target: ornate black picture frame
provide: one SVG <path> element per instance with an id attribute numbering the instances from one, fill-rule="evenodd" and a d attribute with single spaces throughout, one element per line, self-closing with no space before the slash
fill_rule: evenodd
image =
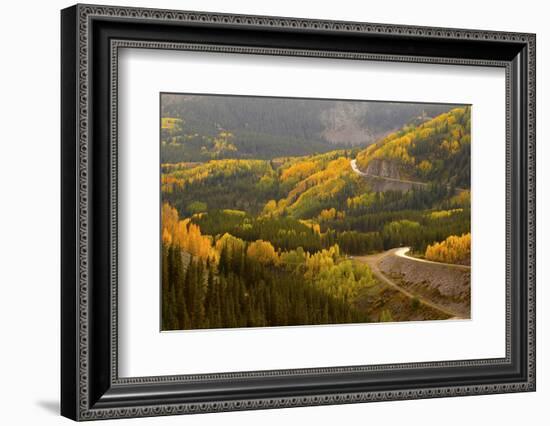
<path id="1" fill-rule="evenodd" d="M 61 300 L 62 339 L 61 414 L 75 420 L 84 420 L 302 406 L 528 391 L 535 391 L 535 35 L 516 33 L 284 18 L 83 5 L 76 5 L 61 12 L 62 86 L 62 185 L 62 267 Z M 329 366 L 325 368 L 172 376 L 122 378 L 118 377 L 117 328 L 117 57 L 119 48 L 176 49 L 270 55 L 464 65 L 483 65 L 506 69 L 506 197 L 506 354 L 505 358 L 421 363 L 354 366 Z"/>

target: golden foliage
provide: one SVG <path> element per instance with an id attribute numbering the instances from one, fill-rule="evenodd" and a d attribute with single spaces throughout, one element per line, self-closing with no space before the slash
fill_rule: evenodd
<path id="1" fill-rule="evenodd" d="M 449 236 L 445 241 L 428 246 L 426 250 L 425 257 L 426 259 L 439 262 L 452 263 L 470 263 L 471 243 L 471 234 L 467 233 L 460 236 Z"/>
<path id="2" fill-rule="evenodd" d="M 342 190 L 346 183 L 345 179 L 355 177 L 352 173 L 349 159 L 345 157 L 339 157 L 332 160 L 323 168 L 297 183 L 292 190 L 290 190 L 283 202 L 279 201 L 280 205 L 277 210 L 286 209 L 291 213 L 314 200 L 318 201 L 332 198 Z"/>
<path id="3" fill-rule="evenodd" d="M 327 249 L 324 249 L 315 253 L 311 254 L 308 252 L 306 252 L 306 259 L 305 263 L 306 267 L 306 271 L 305 276 L 309 278 L 313 278 L 317 276 L 321 272 L 329 270 L 333 267 L 340 256 L 340 251 L 339 246 L 336 244 Z"/>
<path id="4" fill-rule="evenodd" d="M 461 208 L 455 208 L 457 209 L 443 210 L 430 212 L 428 216 L 429 216 L 430 219 L 440 219 L 444 218 L 449 217 L 454 214 L 462 212 L 464 210 Z"/>
<path id="5" fill-rule="evenodd" d="M 440 115 L 416 127 L 408 126 L 397 132 L 392 133 L 368 147 L 357 155 L 357 163 L 362 170 L 366 170 L 367 166 L 372 160 L 377 159 L 396 160 L 406 166 L 415 166 L 416 160 L 410 153 L 410 148 L 416 147 L 416 143 L 437 137 L 438 135 L 447 137 L 440 144 L 440 148 L 445 152 L 453 154 L 459 151 L 463 143 L 469 143 L 469 135 L 464 126 L 460 123 L 462 118 L 471 112 L 467 106 L 462 108 L 456 108 L 446 113 Z M 421 162 L 420 169 L 424 172 L 430 171 L 432 164 Z"/>
<path id="6" fill-rule="evenodd" d="M 268 162 L 263 160 L 253 160 L 226 159 L 222 160 L 212 160 L 206 163 L 188 163 L 162 164 L 161 186 L 161 190 L 166 193 L 170 193 L 177 189 L 183 189 L 185 185 L 199 183 L 210 178 L 214 178 L 222 176 L 224 178 L 250 173 L 257 175 L 258 177 L 263 176 L 267 173 L 273 172 Z"/>
<path id="7" fill-rule="evenodd" d="M 223 211 L 224 213 L 229 215 L 242 217 L 246 216 L 246 212 L 242 210 L 230 209 L 223 209 Z"/>
<path id="8" fill-rule="evenodd" d="M 423 160 L 418 166 L 420 170 L 424 173 L 425 173 L 429 172 L 432 168 L 432 166 L 431 162 L 427 160 Z"/>
<path id="9" fill-rule="evenodd" d="M 286 181 L 292 178 L 299 180 L 301 180 L 309 176 L 316 171 L 318 166 L 317 162 L 311 161 L 303 161 L 294 164 L 284 170 L 281 174 L 281 181 Z"/>
<path id="10" fill-rule="evenodd" d="M 192 255 L 199 257 L 205 260 L 215 255 L 212 249 L 212 241 L 211 237 L 202 235 L 199 226 L 190 222 L 190 219 L 179 220 L 178 211 L 167 203 L 163 203 L 161 214 L 162 234 L 162 240 L 165 245 L 175 245 L 186 251 Z"/>
<path id="11" fill-rule="evenodd" d="M 162 206 L 161 216 L 161 220 L 163 231 L 163 236 L 165 229 L 170 238 L 174 235 L 176 226 L 179 220 L 179 216 L 177 210 L 165 202 Z"/>
<path id="12" fill-rule="evenodd" d="M 307 226 L 311 229 L 318 234 L 322 234 L 321 233 L 320 225 L 312 220 L 304 220 L 300 219 L 299 222 Z"/>
<path id="13" fill-rule="evenodd" d="M 247 249 L 247 256 L 252 259 L 264 264 L 273 264 L 277 265 L 279 262 L 279 257 L 273 246 L 269 241 L 257 240 L 257 241 L 250 243 Z"/>
<path id="14" fill-rule="evenodd" d="M 345 211 L 338 211 L 333 207 L 334 208 L 327 209 L 323 209 L 320 213 L 318 217 L 318 220 L 322 222 L 323 221 L 327 221 L 335 219 L 335 218 L 340 219 L 344 219 L 346 215 L 345 216 Z"/>
<path id="15" fill-rule="evenodd" d="M 322 210 L 319 215 L 319 220 L 324 221 L 331 220 L 335 218 L 336 216 L 336 210 L 333 206 L 333 208 L 327 209 Z"/>
<path id="16" fill-rule="evenodd" d="M 235 253 L 238 253 L 244 251 L 245 243 L 242 239 L 235 237 L 228 233 L 226 233 L 216 241 L 215 247 L 218 253 L 221 253 L 223 249 L 226 249 L 229 255 L 231 256 Z"/>
<path id="17" fill-rule="evenodd" d="M 376 192 L 367 192 L 360 195 L 353 197 L 348 198 L 346 201 L 347 207 L 351 209 L 356 209 L 362 207 L 366 207 L 372 204 L 376 199 Z"/>
<path id="18" fill-rule="evenodd" d="M 212 139 L 208 138 L 212 144 L 210 147 L 204 146 L 201 147 L 201 152 L 207 155 L 211 158 L 218 158 L 222 155 L 228 152 L 236 152 L 237 148 L 233 142 L 234 136 L 230 131 L 221 130 L 216 137 Z"/>
<path id="19" fill-rule="evenodd" d="M 161 165 L 161 169 L 163 174 L 168 174 L 177 170 L 191 169 L 192 168 L 200 165 L 202 163 L 198 162 L 180 162 L 176 163 L 162 163 Z"/>
<path id="20" fill-rule="evenodd" d="M 162 129 L 173 130 L 176 126 L 177 124 L 181 124 L 182 120 L 178 118 L 168 117 L 162 117 L 161 122 L 161 127 Z"/>
<path id="21" fill-rule="evenodd" d="M 161 188 L 162 192 L 168 193 L 172 193 L 175 188 L 180 188 L 180 190 L 183 186 L 183 182 L 179 179 L 176 178 L 172 176 L 163 174 L 162 176 L 161 174 Z"/>
<path id="22" fill-rule="evenodd" d="M 267 202 L 263 209 L 263 214 L 269 216 L 275 213 L 277 209 L 277 201 L 273 200 L 271 200 Z"/>
<path id="23" fill-rule="evenodd" d="M 450 199 L 450 204 L 453 206 L 463 207 L 467 207 L 470 206 L 471 198 L 471 194 L 469 190 L 463 190 L 465 191 L 461 191 Z"/>
<path id="24" fill-rule="evenodd" d="M 441 144 L 440 147 L 445 150 L 451 153 L 455 153 L 459 151 L 461 147 L 461 145 L 459 141 L 455 139 L 450 142 L 448 140 L 444 140 Z"/>

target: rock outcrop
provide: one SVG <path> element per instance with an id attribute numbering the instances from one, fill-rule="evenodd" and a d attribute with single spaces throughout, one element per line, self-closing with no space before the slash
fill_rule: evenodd
<path id="1" fill-rule="evenodd" d="M 426 263 L 393 255 L 385 258 L 379 263 L 380 270 L 385 274 L 398 282 L 403 288 L 420 295 L 442 306 L 460 314 L 462 318 L 470 318 L 470 270 L 453 267 L 444 264 Z"/>
<path id="2" fill-rule="evenodd" d="M 366 170 L 364 171 L 367 175 L 372 176 L 395 179 L 401 179 L 398 165 L 394 162 L 389 160 L 381 159 L 374 159 L 369 162 Z"/>

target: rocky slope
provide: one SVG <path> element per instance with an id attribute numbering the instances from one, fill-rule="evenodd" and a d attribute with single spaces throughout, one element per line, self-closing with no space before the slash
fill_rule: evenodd
<path id="1" fill-rule="evenodd" d="M 460 314 L 462 318 L 470 318 L 470 269 L 454 267 L 441 264 L 419 262 L 412 259 L 396 256 L 387 256 L 379 264 L 380 270 L 398 282 L 402 287 L 427 298 L 442 306 Z"/>

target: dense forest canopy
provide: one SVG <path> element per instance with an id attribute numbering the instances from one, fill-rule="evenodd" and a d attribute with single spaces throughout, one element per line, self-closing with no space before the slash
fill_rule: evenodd
<path id="1" fill-rule="evenodd" d="M 163 147 L 161 154 L 163 163 L 191 161 L 203 161 L 222 158 L 245 158 L 268 159 L 283 156 L 298 156 L 357 146 L 366 146 L 387 134 L 407 124 L 417 124 L 451 109 L 454 105 L 440 104 L 425 104 L 285 98 L 238 96 L 161 94 L 161 136 Z"/>
<path id="2" fill-rule="evenodd" d="M 440 262 L 468 264 L 470 251 L 470 107 L 464 106 L 354 102 L 350 106 L 337 101 L 295 100 L 235 97 L 163 95 L 161 120 L 162 256 L 163 329 L 176 329 L 362 322 L 391 320 L 393 313 L 386 309 L 374 315 L 363 310 L 359 301 L 375 291 L 376 283 L 368 266 L 355 261 L 353 257 L 408 245 L 416 255 Z M 333 130 L 341 126 L 360 130 L 366 135 L 362 144 L 353 139 L 345 144 Z M 405 187 L 380 186 L 385 180 L 406 182 Z M 379 135 L 374 144 L 367 139 Z M 355 160 L 360 172 L 351 165 Z"/>
<path id="3" fill-rule="evenodd" d="M 357 154 L 357 165 L 366 171 L 371 163 L 382 160 L 391 161 L 398 164 L 399 168 L 403 175 L 429 181 L 448 182 L 460 187 L 470 188 L 470 147 L 471 139 L 470 132 L 471 128 L 470 107 L 462 107 L 453 109 L 417 126 L 409 125 L 398 131 L 390 134 Z"/>

